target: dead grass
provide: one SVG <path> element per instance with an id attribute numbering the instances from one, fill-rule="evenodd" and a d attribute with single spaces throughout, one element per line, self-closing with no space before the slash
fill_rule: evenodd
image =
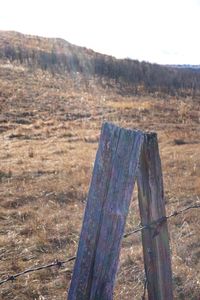
<path id="1" fill-rule="evenodd" d="M 200 138 L 199 129 L 200 123 L 199 102 L 191 99 L 156 99 L 147 96 L 143 98 L 118 96 L 115 92 L 102 90 L 95 82 L 85 89 L 80 77 L 80 88 L 68 78 L 57 78 L 45 72 L 25 73 L 26 77 L 20 77 L 18 72 L 25 72 L 25 70 L 7 68 L 5 77 L 5 68 L 0 68 L 1 78 L 1 89 L 8 91 L 1 94 L 3 103 L 0 121 L 1 130 L 0 141 L 0 159 L 1 163 L 0 174 L 0 220 L 1 224 L 0 235 L 1 278 L 34 265 L 50 262 L 57 258 L 64 259 L 76 253 L 82 219 L 102 122 L 111 121 L 121 126 L 158 132 L 165 186 L 166 204 L 168 213 L 200 200 Z M 200 229 L 199 212 L 194 210 L 171 220 L 169 225 L 171 240 L 175 299 L 188 299 L 198 300 L 200 295 L 200 244 L 199 233 Z M 1 287 L 1 300 L 15 299 L 65 299 L 70 282 L 73 262 L 59 269 L 42 271 L 20 278 L 14 283 L 8 283 Z M 144 273 L 140 234 L 123 241 L 120 263 L 114 300 L 142 299 Z M 131 229 L 139 223 L 138 207 L 135 193 L 134 195 L 127 223 L 127 230 Z"/>

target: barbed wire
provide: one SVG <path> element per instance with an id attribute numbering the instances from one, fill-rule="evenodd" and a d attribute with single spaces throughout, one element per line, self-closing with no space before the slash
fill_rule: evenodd
<path id="1" fill-rule="evenodd" d="M 154 231 L 152 237 L 153 238 L 157 236 L 159 234 L 159 230 L 162 225 L 163 224 L 169 219 L 173 217 L 175 217 L 189 210 L 194 209 L 200 208 L 200 204 L 193 204 L 195 205 L 188 206 L 178 211 L 176 210 L 172 213 L 170 215 L 161 217 L 156 220 L 153 221 L 148 224 L 142 226 L 141 224 L 140 227 L 124 235 L 124 237 L 127 237 L 137 232 L 141 231 L 145 229 L 152 229 L 153 227 Z M 141 300 L 145 300 L 146 298 L 146 294 L 148 286 L 148 277 L 146 273 L 145 276 L 143 286 L 143 294 L 141 298 Z M 148 274 L 148 271 L 147 272 Z"/>
<path id="2" fill-rule="evenodd" d="M 146 229 L 152 229 L 152 228 L 156 229 L 156 227 L 161 225 L 169 219 L 173 217 L 177 216 L 189 210 L 194 209 L 200 208 L 200 204 L 195 204 L 182 209 L 178 211 L 176 209 L 174 212 L 167 216 L 163 216 L 145 225 L 139 225 L 139 227 L 125 234 L 124 235 L 123 237 L 125 238 L 133 234 L 143 230 Z M 156 234 L 157 235 L 155 231 L 154 234 Z M 155 235 L 152 236 L 155 237 Z"/>
<path id="3" fill-rule="evenodd" d="M 195 204 L 182 209 L 178 211 L 174 211 L 174 212 L 167 216 L 164 216 L 145 225 L 141 225 L 137 228 L 123 235 L 124 239 L 131 235 L 141 231 L 145 229 L 150 229 L 154 228 L 155 229 L 154 233 L 152 237 L 153 239 L 158 233 L 157 228 L 159 227 L 169 219 L 173 217 L 177 216 L 189 210 L 194 209 L 200 208 L 200 204 Z M 12 275 L 8 275 L 7 278 L 0 281 L 0 285 L 1 285 L 9 281 L 15 281 L 17 277 L 19 277 L 28 273 L 34 272 L 45 269 L 57 266 L 59 268 L 64 264 L 68 263 L 75 260 L 77 256 L 72 256 L 74 257 L 68 258 L 67 260 L 59 261 L 61 260 L 56 260 L 52 263 L 47 264 L 30 268 L 16 274 Z M 144 289 L 144 294 L 142 299 L 145 299 L 145 295 L 148 283 L 146 279 L 145 278 Z"/>
<path id="4" fill-rule="evenodd" d="M 59 268 L 64 264 L 74 260 L 76 259 L 76 256 L 74 256 L 66 260 L 62 261 L 56 260 L 52 263 L 40 266 L 33 267 L 29 269 L 27 269 L 21 272 L 14 275 L 8 275 L 6 279 L 0 281 L 0 285 L 1 285 L 9 281 L 13 281 L 12 282 L 18 277 L 26 274 L 32 272 L 38 271 L 40 270 L 49 268 L 57 266 Z"/>

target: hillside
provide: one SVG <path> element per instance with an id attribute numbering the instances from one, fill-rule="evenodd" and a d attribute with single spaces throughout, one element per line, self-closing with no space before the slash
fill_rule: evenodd
<path id="1" fill-rule="evenodd" d="M 118 86 L 119 93 L 135 95 L 146 92 L 151 93 L 158 93 L 183 96 L 191 95 L 195 97 L 200 94 L 200 72 L 197 72 L 198 68 L 192 68 L 188 66 L 163 66 L 156 64 L 152 64 L 129 59 L 117 59 L 113 57 L 97 53 L 91 50 L 73 45 L 66 41 L 60 39 L 40 38 L 42 37 L 24 35 L 19 33 L 0 31 L 0 59 L 5 62 L 9 62 L 23 64 L 31 70 L 37 68 L 50 71 L 53 74 L 73 74 L 74 77 L 79 72 L 87 81 L 95 76 L 98 77 L 100 84 L 104 84 L 104 79 L 112 86 Z"/>
<path id="2" fill-rule="evenodd" d="M 125 63 L 128 71 L 136 63 L 139 69 L 145 66 L 150 69 L 155 67 L 174 74 L 183 74 L 173 67 L 166 67 L 126 60 L 120 60 L 99 54 L 87 49 L 74 46 L 62 40 L 26 36 L 11 32 L 0 32 L 0 146 L 0 252 L 1 264 L 0 279 L 7 278 L 8 274 L 17 273 L 33 266 L 49 263 L 57 259 L 66 259 L 76 253 L 82 219 L 90 181 L 102 123 L 108 121 L 127 128 L 155 131 L 158 133 L 160 151 L 162 162 L 165 191 L 166 209 L 168 214 L 193 204 L 200 203 L 200 105 L 198 91 L 187 87 L 190 83 L 185 83 L 185 88 L 148 91 L 144 83 L 146 79 L 141 76 L 139 85 L 119 75 Z M 169 225 L 174 287 L 174 299 L 185 300 L 200 300 L 200 227 L 199 210 L 194 209 L 171 219 Z M 72 273 L 73 262 L 59 268 L 49 269 L 33 273 L 1 286 L 0 296 L 1 300 L 25 300 L 30 299 L 65 300 Z M 140 300 L 143 294 L 144 279 L 143 256 L 141 246 L 141 237 L 139 232 L 123 241 L 118 274 L 115 291 L 114 300 Z M 140 223 L 138 209 L 137 192 L 135 190 L 125 231 L 133 230 Z M 97 57 L 103 61 L 101 72 L 95 72 L 94 61 Z M 56 53 L 56 62 L 63 54 L 63 61 L 59 64 L 48 61 Z M 77 63 L 69 63 L 68 59 L 76 53 Z M 111 77 L 110 70 L 111 61 L 117 70 Z M 9 50 L 6 55 L 5 49 Z"/>

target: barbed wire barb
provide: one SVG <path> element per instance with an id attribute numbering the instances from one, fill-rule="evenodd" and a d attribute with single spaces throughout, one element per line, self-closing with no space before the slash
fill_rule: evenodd
<path id="1" fill-rule="evenodd" d="M 74 256 L 66 260 L 62 261 L 57 260 L 57 259 L 52 263 L 40 266 L 33 267 L 29 269 L 23 271 L 13 275 L 8 275 L 6 279 L 0 281 L 0 285 L 1 285 L 9 281 L 10 281 L 14 282 L 12 281 L 16 280 L 17 277 L 24 275 L 28 273 L 38 271 L 44 269 L 51 268 L 49 267 L 54 267 L 56 266 L 60 268 L 62 265 L 71 261 L 75 260 L 76 257 Z"/>
<path id="2" fill-rule="evenodd" d="M 195 209 L 200 208 L 200 203 L 198 204 L 192 205 L 182 209 L 178 211 L 174 211 L 174 212 L 167 216 L 163 216 L 158 219 L 151 222 L 149 224 L 141 225 L 137 228 L 125 234 L 124 233 L 124 238 L 125 238 L 137 232 L 141 231 L 145 229 L 155 229 L 153 236 L 154 238 L 159 232 L 156 231 L 157 227 L 162 225 L 164 223 L 169 219 L 173 217 L 175 217 L 191 209 Z"/>

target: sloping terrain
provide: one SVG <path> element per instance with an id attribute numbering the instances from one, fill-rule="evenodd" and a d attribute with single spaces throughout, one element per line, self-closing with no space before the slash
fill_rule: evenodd
<path id="1" fill-rule="evenodd" d="M 85 48 L 73 45 L 68 42 L 61 39 L 45 38 L 20 34 L 21 33 L 0 31 L 0 59 L 5 62 L 10 62 L 26 66 L 30 72 L 36 69 L 47 70 L 53 74 L 67 74 L 75 78 L 80 74 L 87 81 L 92 80 L 96 76 L 100 84 L 105 88 L 105 85 L 115 87 L 120 94 L 140 95 L 145 92 L 161 95 L 184 96 L 192 95 L 193 99 L 200 94 L 200 71 L 198 67 L 196 68 L 188 66 L 164 66 L 156 64 L 151 64 L 147 62 L 140 62 L 136 60 L 126 59 L 117 59 L 111 56 L 101 54 Z"/>
<path id="2" fill-rule="evenodd" d="M 1 264 L 0 277 L 5 279 L 8 274 L 17 273 L 34 265 L 47 263 L 75 255 L 77 247 L 85 203 L 97 147 L 101 125 L 105 120 L 128 128 L 157 131 L 163 168 L 167 214 L 198 202 L 200 202 L 200 99 L 192 94 L 187 97 L 151 94 L 144 93 L 144 89 L 139 95 L 129 93 L 129 86 L 120 95 L 120 84 L 95 75 L 87 77 L 83 73 L 63 72 L 53 72 L 49 68 L 45 69 L 3 57 L 0 62 L 0 191 L 0 252 Z M 200 300 L 200 227 L 199 210 L 193 209 L 168 221 L 171 240 L 172 261 L 175 299 Z M 15 299 L 58 299 L 65 299 L 73 268 L 73 261 L 59 269 L 55 268 L 32 273 L 1 286 L 1 300 Z M 144 274 L 140 233 L 123 240 L 120 263 L 114 299 L 119 300 L 141 299 L 143 294 Z M 137 195 L 135 190 L 126 228 L 127 232 L 137 226 L 139 222 Z M 15 43 L 20 43 L 32 49 L 25 37 L 21 41 L 21 34 Z M 46 43 L 38 48 L 47 51 L 50 47 L 46 39 Z M 5 37 L 2 44 L 11 39 Z"/>

